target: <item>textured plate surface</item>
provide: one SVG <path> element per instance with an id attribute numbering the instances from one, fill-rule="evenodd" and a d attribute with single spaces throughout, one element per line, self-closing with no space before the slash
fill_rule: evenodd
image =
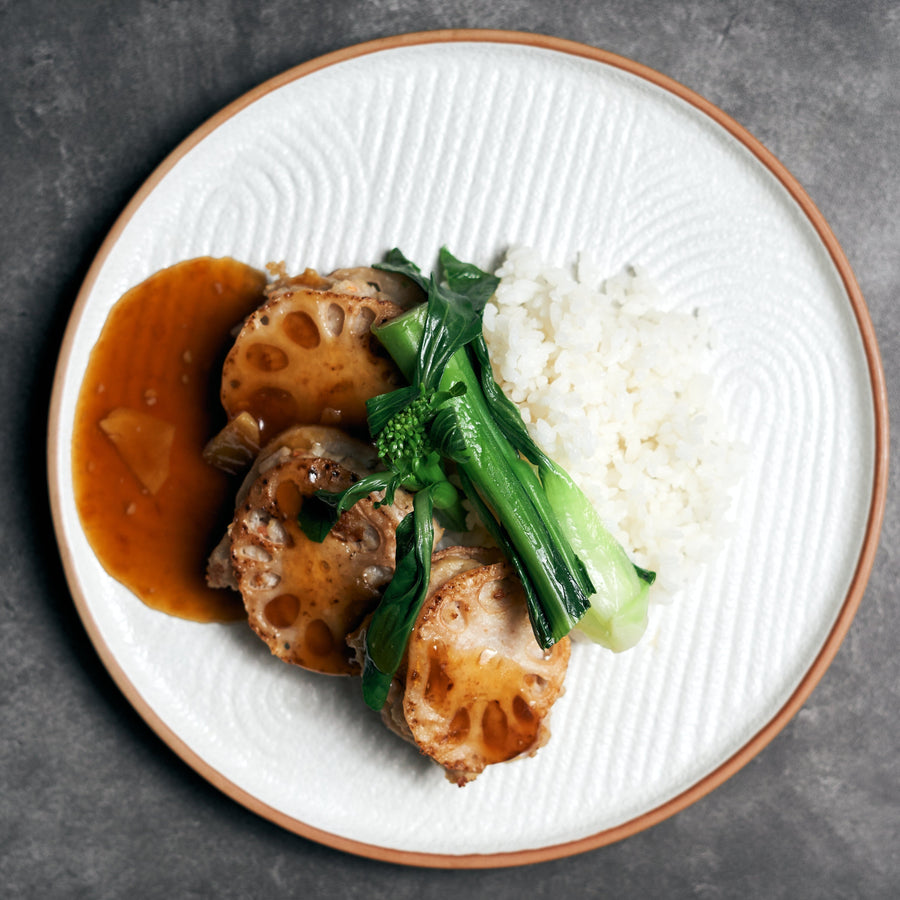
<path id="1" fill-rule="evenodd" d="M 131 204 L 107 241 L 80 295 L 60 362 L 51 418 L 50 480 L 59 539 L 75 600 L 103 659 L 129 698 L 177 752 L 230 795 L 295 831 L 356 852 L 427 864 L 492 865 L 561 855 L 617 838 L 669 814 L 719 782 L 777 732 L 827 666 L 862 594 L 883 501 L 883 404 L 877 355 L 865 312 L 840 251 L 791 178 L 733 123 L 685 90 L 624 60 L 552 39 L 470 34 L 383 42 L 300 67 L 225 110 L 174 153 Z M 313 676 L 275 662 L 244 626 L 193 625 L 149 610 L 103 572 L 81 532 L 71 492 L 70 440 L 77 393 L 89 354 L 112 304 L 123 292 L 163 266 L 198 255 L 229 255 L 255 265 L 284 259 L 291 270 L 369 263 L 394 245 L 427 267 L 441 244 L 489 268 L 511 244 L 529 244 L 563 265 L 585 250 L 612 274 L 635 262 L 657 281 L 672 308 L 705 307 L 720 337 L 714 372 L 735 434 L 751 446 L 749 469 L 733 502 L 737 533 L 717 562 L 671 605 L 655 609 L 646 641 L 620 657 L 578 646 L 548 744 L 533 760 L 497 768 L 460 791 L 364 710 L 355 682 Z"/>

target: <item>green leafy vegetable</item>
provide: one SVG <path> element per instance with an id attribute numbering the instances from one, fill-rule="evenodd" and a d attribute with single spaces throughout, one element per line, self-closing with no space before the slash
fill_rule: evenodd
<path id="1" fill-rule="evenodd" d="M 516 407 L 502 391 L 492 377 L 487 346 L 481 336 L 471 343 L 471 355 L 479 370 L 480 382 L 495 419 L 512 446 L 536 467 L 550 504 L 572 547 L 586 566 L 595 589 L 590 598 L 590 607 L 576 627 L 593 641 L 617 652 L 632 648 L 642 637 L 647 625 L 649 589 L 656 575 L 633 564 L 622 547 L 607 530 L 594 506 L 566 472 L 540 449 L 530 436 Z"/>
<path id="2" fill-rule="evenodd" d="M 373 330 L 411 384 L 367 402 L 369 428 L 387 470 L 364 478 L 341 494 L 316 493 L 320 503 L 305 503 L 300 525 L 311 539 L 322 540 L 341 512 L 371 491 L 385 491 L 384 502 L 392 502 L 398 488 L 415 492 L 412 510 L 398 528 L 395 574 L 368 626 L 363 681 L 365 701 L 376 710 L 382 706 L 427 591 L 434 538 L 433 515 L 442 516 L 460 531 L 465 519 L 457 490 L 448 477 L 447 464 L 454 465 L 466 495 L 522 580 L 533 630 L 538 643 L 546 649 L 577 626 L 594 639 L 617 651 L 634 643 L 646 623 L 646 591 L 654 576 L 632 565 L 624 551 L 607 533 L 590 503 L 565 472 L 544 454 L 530 437 L 518 411 L 494 381 L 482 329 L 483 308 L 498 285 L 498 278 L 455 258 L 444 247 L 441 251 L 439 275 L 428 278 L 397 249 L 378 267 L 405 275 L 427 291 L 428 302 Z"/>
<path id="3" fill-rule="evenodd" d="M 518 455 L 493 418 L 467 352 L 460 348 L 446 365 L 440 383 L 441 388 L 457 384 L 465 385 L 466 391 L 444 405 L 444 427 L 464 440 L 468 451 L 467 458 L 456 465 L 469 487 L 466 492 L 491 530 L 504 536 L 501 545 L 521 574 L 536 638 L 541 646 L 548 647 L 568 633 L 586 611 L 592 586 L 585 570 L 562 534 L 533 467 Z M 424 327 L 424 312 L 420 307 L 377 328 L 377 336 L 396 360 L 407 356 L 404 348 L 416 347 Z"/>
<path id="4" fill-rule="evenodd" d="M 379 709 L 384 705 L 393 675 L 400 663 L 427 589 L 430 577 L 432 548 L 434 541 L 433 516 L 433 487 L 427 487 L 415 494 L 413 511 L 406 516 L 397 528 L 396 566 L 394 576 L 371 620 L 366 633 L 366 657 L 363 675 L 363 695 L 366 702 L 372 709 Z"/>

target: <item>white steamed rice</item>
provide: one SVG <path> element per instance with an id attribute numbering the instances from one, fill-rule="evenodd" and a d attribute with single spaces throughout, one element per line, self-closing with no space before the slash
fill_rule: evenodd
<path id="1" fill-rule="evenodd" d="M 607 279 L 587 259 L 579 258 L 575 273 L 548 264 L 529 248 L 511 250 L 497 273 L 502 280 L 484 315 L 484 331 L 497 381 L 519 408 L 535 441 L 573 476 L 597 508 L 609 529 L 638 564 L 659 573 L 651 595 L 663 602 L 692 582 L 699 568 L 717 553 L 728 531 L 729 491 L 742 473 L 742 448 L 732 439 L 714 394 L 712 379 L 705 368 L 714 336 L 700 309 L 693 314 L 661 310 L 660 295 L 653 283 L 636 268 Z"/>

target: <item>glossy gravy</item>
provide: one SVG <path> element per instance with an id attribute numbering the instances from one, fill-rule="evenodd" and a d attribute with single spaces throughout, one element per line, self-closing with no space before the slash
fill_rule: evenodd
<path id="1" fill-rule="evenodd" d="M 204 581 L 206 560 L 231 517 L 236 481 L 202 460 L 203 446 L 225 421 L 217 399 L 223 358 L 230 342 L 230 330 L 261 303 L 265 274 L 232 259 L 199 258 L 182 262 L 157 273 L 127 292 L 113 307 L 90 358 L 77 405 L 72 446 L 75 497 L 81 521 L 89 541 L 105 570 L 150 606 L 170 614 L 197 621 L 228 621 L 245 616 L 238 593 L 208 588 Z"/>

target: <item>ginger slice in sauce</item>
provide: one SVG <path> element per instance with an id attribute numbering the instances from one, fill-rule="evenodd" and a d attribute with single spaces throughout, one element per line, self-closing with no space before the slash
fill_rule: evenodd
<path id="1" fill-rule="evenodd" d="M 240 597 L 234 592 L 209 588 L 205 582 L 206 559 L 232 513 L 235 481 L 203 460 L 203 447 L 224 421 L 216 399 L 223 356 L 236 326 L 261 303 L 266 282 L 265 274 L 232 259 L 201 258 L 182 262 L 157 273 L 127 292 L 112 308 L 88 362 L 75 413 L 72 452 L 75 499 L 84 532 L 104 568 L 148 605 L 174 615 L 200 621 L 234 620 L 245 616 Z M 133 423 L 145 415 L 172 427 L 167 473 L 155 462 L 147 468 L 135 464 L 135 454 L 113 443 L 108 433 L 111 423 L 121 427 L 123 414 L 115 410 L 126 410 Z"/>
<path id="2" fill-rule="evenodd" d="M 170 458 L 175 429 L 173 425 L 145 412 L 124 407 L 116 407 L 100 423 L 100 427 L 117 449 L 123 460 L 142 485 L 152 494 L 156 494 L 168 478 L 170 469 Z"/>

